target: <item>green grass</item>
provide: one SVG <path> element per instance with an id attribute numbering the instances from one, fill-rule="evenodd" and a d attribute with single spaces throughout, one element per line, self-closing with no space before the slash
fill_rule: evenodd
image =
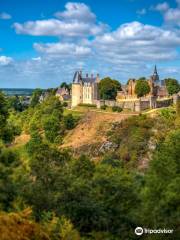
<path id="1" fill-rule="evenodd" d="M 95 112 L 110 113 L 115 113 L 112 111 L 112 107 L 108 107 L 108 105 L 105 110 L 97 108 L 95 108 L 84 106 L 78 106 L 72 109 L 65 109 L 64 111 L 64 115 L 66 115 L 70 113 L 74 116 L 77 117 L 81 117 L 86 113 L 91 111 Z M 133 112 L 129 109 L 123 109 L 123 111 L 121 112 L 119 112 L 119 114 L 124 113 L 122 114 L 131 113 Z M 116 113 L 118 113 L 117 111 Z"/>
<path id="2" fill-rule="evenodd" d="M 75 117 L 78 116 L 82 116 L 83 114 L 83 112 L 78 110 L 72 109 L 65 109 L 63 115 L 64 113 L 64 117 L 65 116 L 69 114 L 71 114 Z"/>

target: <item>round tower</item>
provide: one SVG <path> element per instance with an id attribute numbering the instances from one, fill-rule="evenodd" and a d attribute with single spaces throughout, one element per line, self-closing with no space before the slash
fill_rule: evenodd
<path id="1" fill-rule="evenodd" d="M 83 88 L 82 83 L 82 73 L 77 71 L 74 76 L 72 86 L 72 99 L 71 106 L 74 107 L 81 103 L 82 103 L 82 92 Z"/>

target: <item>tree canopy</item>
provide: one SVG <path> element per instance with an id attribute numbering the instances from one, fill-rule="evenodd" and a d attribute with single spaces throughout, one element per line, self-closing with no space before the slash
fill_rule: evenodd
<path id="1" fill-rule="evenodd" d="M 175 110 L 174 106 L 160 110 L 153 118 L 145 114 L 130 117 L 121 121 L 111 123 L 108 127 L 105 143 L 100 142 L 96 145 L 89 142 L 77 149 L 65 148 L 56 140 L 67 141 L 67 137 L 71 136 L 71 129 L 75 126 L 76 120 L 74 113 L 64 109 L 62 103 L 52 94 L 48 95 L 44 101 L 21 111 L 7 104 L 7 97 L 0 93 L 0 211 L 0 239 L 5 240 L 10 239 L 69 240 L 111 240 L 138 239 L 133 230 L 138 226 L 146 226 L 153 229 L 163 228 L 174 229 L 173 235 L 167 235 L 167 239 L 179 240 L 179 203 L 180 167 L 179 163 L 180 149 L 180 104 L 178 100 Z M 17 134 L 17 126 L 22 129 L 23 133 L 19 138 L 28 137 L 21 142 L 9 137 Z M 147 239 L 162 239 L 162 234 L 153 235 L 147 235 Z M 107 148 L 101 148 L 108 143 Z M 98 134 L 102 130 L 98 128 Z"/>
<path id="2" fill-rule="evenodd" d="M 136 81 L 135 89 L 135 93 L 136 93 L 138 97 L 142 97 L 146 95 L 150 92 L 150 87 L 147 81 L 143 78 Z"/>
<path id="3" fill-rule="evenodd" d="M 39 102 L 40 97 L 43 91 L 42 89 L 38 88 L 34 90 L 31 98 L 31 102 L 30 106 L 33 107 L 35 107 Z"/>
<path id="4" fill-rule="evenodd" d="M 167 78 L 166 80 L 165 78 L 165 83 L 169 94 L 172 95 L 178 93 L 180 90 L 180 86 L 179 82 L 175 79 L 171 78 Z"/>
<path id="5" fill-rule="evenodd" d="M 107 78 L 102 79 L 99 84 L 99 88 L 100 98 L 106 100 L 115 100 L 117 95 L 117 91 L 121 90 L 121 85 L 119 81 L 111 79 L 110 77 L 105 77 Z"/>
<path id="6" fill-rule="evenodd" d="M 65 82 L 62 82 L 60 86 L 61 88 L 65 88 L 66 89 L 70 92 L 72 85 L 71 87 L 72 84 L 71 83 L 69 84 Z"/>

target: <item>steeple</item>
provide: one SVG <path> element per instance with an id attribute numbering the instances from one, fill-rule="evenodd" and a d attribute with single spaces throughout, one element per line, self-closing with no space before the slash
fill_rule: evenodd
<path id="1" fill-rule="evenodd" d="M 158 74 L 156 64 L 154 68 L 154 74 L 153 72 L 152 78 L 154 82 L 156 85 L 159 84 L 159 75 Z"/>
<path id="2" fill-rule="evenodd" d="M 154 75 L 158 75 L 157 70 L 157 68 L 155 64 L 154 71 Z"/>

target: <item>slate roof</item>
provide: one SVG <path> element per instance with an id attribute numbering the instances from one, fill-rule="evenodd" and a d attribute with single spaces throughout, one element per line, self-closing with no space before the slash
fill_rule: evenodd
<path id="1" fill-rule="evenodd" d="M 73 82 L 74 83 L 81 83 L 79 82 L 88 83 L 94 83 L 96 81 L 96 77 L 90 76 L 91 77 L 88 76 L 84 77 L 82 76 L 82 72 L 76 71 L 74 75 Z"/>

